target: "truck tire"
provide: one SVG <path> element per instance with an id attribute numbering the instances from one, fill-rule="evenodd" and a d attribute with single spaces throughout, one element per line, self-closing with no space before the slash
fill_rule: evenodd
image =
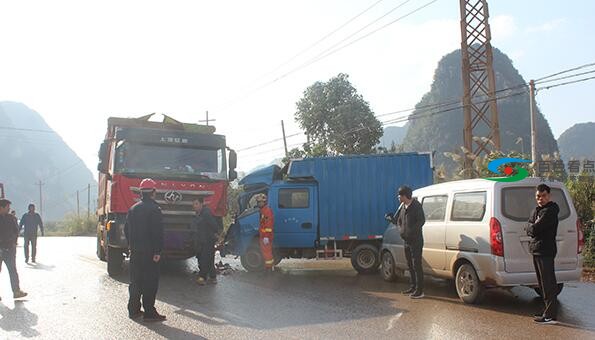
<path id="1" fill-rule="evenodd" d="M 354 249 L 351 256 L 351 262 L 353 267 L 358 273 L 363 274 L 370 274 L 376 272 L 380 264 L 379 251 L 377 247 L 373 245 L 369 244 L 361 244 Z"/>
<path id="2" fill-rule="evenodd" d="M 109 276 L 113 276 L 121 274 L 123 270 L 123 265 L 124 255 L 121 249 L 108 246 L 107 257 L 107 270 Z"/>
<path id="3" fill-rule="evenodd" d="M 101 237 L 99 233 L 97 236 L 97 250 L 96 252 L 97 256 L 100 260 L 105 262 L 106 260 L 106 256 L 105 251 L 101 244 Z"/>
<path id="4" fill-rule="evenodd" d="M 395 266 L 395 262 L 393 257 L 390 251 L 383 251 L 382 255 L 381 274 L 384 280 L 388 282 L 392 282 L 396 280 L 397 278 L 397 274 Z"/>
<path id="5" fill-rule="evenodd" d="M 460 266 L 456 272 L 455 281 L 456 290 L 459 297 L 464 303 L 469 304 L 475 304 L 480 302 L 483 297 L 484 289 L 479 279 L 475 270 L 471 264 L 465 263 Z"/>
<path id="6" fill-rule="evenodd" d="M 564 283 L 558 283 L 557 286 L 557 295 L 559 295 L 563 289 L 564 285 Z M 543 297 L 543 294 L 541 288 L 537 287 L 534 287 L 535 292 L 541 297 Z"/>
<path id="7" fill-rule="evenodd" d="M 244 255 L 241 256 L 241 264 L 247 271 L 252 272 L 256 272 L 264 270 L 264 259 L 260 250 L 259 246 L 251 245 L 247 250 Z"/>

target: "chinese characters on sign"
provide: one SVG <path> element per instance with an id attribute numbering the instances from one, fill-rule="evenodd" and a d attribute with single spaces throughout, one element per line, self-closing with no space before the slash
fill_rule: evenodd
<path id="1" fill-rule="evenodd" d="M 163 143 L 169 143 L 182 144 L 186 144 L 188 143 L 188 139 L 187 138 L 169 137 L 161 137 L 160 141 Z"/>
<path id="2" fill-rule="evenodd" d="M 595 161 L 589 160 L 583 160 L 581 169 L 581 161 L 577 160 L 570 160 L 565 168 L 564 164 L 562 160 L 552 160 L 548 161 L 539 161 L 536 165 L 536 173 L 537 177 L 542 177 L 545 181 L 546 174 L 552 172 L 557 173 L 561 173 L 565 171 L 565 169 L 568 171 L 569 179 L 572 180 L 588 181 L 592 180 L 592 176 L 595 175 Z"/>

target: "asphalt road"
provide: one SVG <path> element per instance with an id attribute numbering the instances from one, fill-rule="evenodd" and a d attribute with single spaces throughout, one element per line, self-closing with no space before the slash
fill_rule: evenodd
<path id="1" fill-rule="evenodd" d="M 465 305 L 459 301 L 451 285 L 445 281 L 427 279 L 426 299 L 412 300 L 398 293 L 407 287 L 406 282 L 386 283 L 377 275 L 361 276 L 351 269 L 349 261 L 283 261 L 278 271 L 266 276 L 242 271 L 238 260 L 223 259 L 239 270 L 221 277 L 217 285 L 199 286 L 194 283 L 196 266 L 194 261 L 163 263 L 157 309 L 169 319 L 162 324 L 146 324 L 127 319 L 127 272 L 116 280 L 106 275 L 105 264 L 95 258 L 95 238 L 40 238 L 38 242 L 38 265 L 25 265 L 21 246 L 17 258 L 23 290 L 29 292 L 29 296 L 21 302 L 13 302 L 6 268 L 0 274 L 0 338 L 97 339 L 152 339 L 156 338 L 259 339 L 322 339 L 348 338 L 357 339 L 416 339 L 420 338 L 457 339 L 536 339 L 540 338 L 595 339 L 595 284 L 579 283 L 568 285 L 560 296 L 561 306 L 560 325 L 534 325 L 530 316 L 542 306 L 532 289 L 520 287 L 509 291 L 496 289 L 489 291 L 483 304 L 476 306 Z"/>

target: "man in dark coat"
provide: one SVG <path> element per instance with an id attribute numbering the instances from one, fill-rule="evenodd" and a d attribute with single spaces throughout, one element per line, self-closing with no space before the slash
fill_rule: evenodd
<path id="1" fill-rule="evenodd" d="M 553 324 L 557 323 L 557 312 L 558 306 L 557 295 L 558 291 L 554 266 L 554 260 L 557 253 L 556 238 L 557 232 L 559 207 L 555 202 L 551 201 L 551 188 L 545 184 L 539 184 L 536 189 L 536 196 L 537 206 L 532 212 L 528 222 L 527 231 L 527 235 L 531 237 L 529 247 L 533 256 L 533 260 L 539 286 L 540 287 L 545 305 L 543 312 L 535 315 L 534 321 L 539 324 Z"/>
<path id="2" fill-rule="evenodd" d="M 425 218 L 422 206 L 417 200 L 412 198 L 412 189 L 406 186 L 403 186 L 398 189 L 398 196 L 401 204 L 396 214 L 386 214 L 387 219 L 399 227 L 401 237 L 404 241 L 404 249 L 410 274 L 410 288 L 401 293 L 408 295 L 414 299 L 419 299 L 424 297 L 424 281 L 422 263 L 422 251 L 424 243 L 422 231 L 422 228 L 425 223 Z"/>
<path id="3" fill-rule="evenodd" d="M 130 254 L 130 277 L 128 310 L 130 318 L 135 319 L 143 315 L 143 321 L 164 321 L 166 317 L 158 313 L 154 306 L 159 282 L 159 263 L 164 240 L 161 209 L 155 200 L 156 190 L 156 183 L 150 179 L 143 179 L 140 185 L 142 200 L 130 208 L 126 219 L 125 234 L 129 244 Z M 141 312 L 141 298 L 144 312 Z"/>
<path id="4" fill-rule="evenodd" d="M 40 215 L 35 212 L 35 204 L 29 204 L 28 208 L 28 212 L 23 215 L 20 221 L 19 225 L 20 229 L 24 227 L 24 244 L 25 262 L 28 263 L 29 261 L 29 245 L 31 245 L 31 259 L 34 264 L 36 261 L 37 245 L 38 227 L 40 230 L 43 237 L 44 233 L 43 223 Z"/>
<path id="5" fill-rule="evenodd" d="M 204 197 L 199 197 L 193 201 L 193 207 L 196 213 L 195 217 L 192 223 L 192 228 L 195 232 L 195 242 L 197 249 L 197 257 L 200 271 L 197 283 L 201 285 L 208 283 L 217 283 L 215 265 L 214 267 L 215 245 L 218 238 L 219 225 L 209 209 L 204 203 Z"/>
<path id="6" fill-rule="evenodd" d="M 0 201 L 0 269 L 3 262 L 5 264 L 9 273 L 12 291 L 15 299 L 27 296 L 27 294 L 20 289 L 20 284 L 16 266 L 16 247 L 19 229 L 16 219 L 10 212 L 10 201 L 2 198 Z"/>

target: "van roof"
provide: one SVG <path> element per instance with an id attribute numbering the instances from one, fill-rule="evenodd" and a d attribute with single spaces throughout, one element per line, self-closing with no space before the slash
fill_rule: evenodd
<path id="1" fill-rule="evenodd" d="M 555 181 L 544 181 L 538 177 L 529 177 L 520 181 L 512 182 L 500 182 L 483 179 L 475 179 L 461 180 L 442 183 L 432 185 L 421 188 L 414 191 L 415 196 L 417 192 L 436 191 L 445 191 L 481 189 L 486 189 L 515 186 L 536 186 L 542 183 L 544 183 L 551 187 L 558 188 L 563 188 L 565 184 Z"/>

